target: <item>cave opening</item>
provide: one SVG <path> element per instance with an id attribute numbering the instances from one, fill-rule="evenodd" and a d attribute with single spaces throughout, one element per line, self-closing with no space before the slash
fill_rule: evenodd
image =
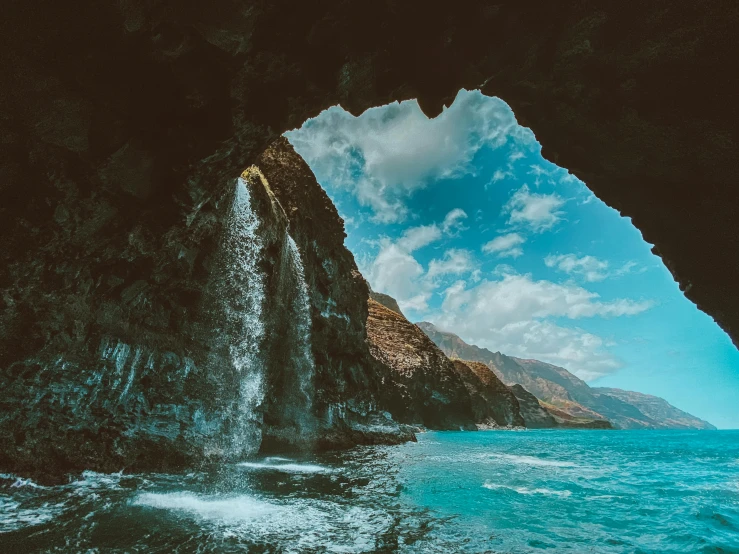
<path id="1" fill-rule="evenodd" d="M 631 222 L 597 198 L 579 178 L 545 158 L 532 130 L 519 125 L 511 108 L 501 99 L 462 89 L 450 106 L 435 118 L 427 118 L 414 100 L 370 109 L 356 117 L 336 105 L 284 135 L 310 167 L 344 219 L 347 245 L 373 292 L 389 295 L 411 322 L 429 322 L 477 346 L 523 358 L 533 358 L 566 368 L 593 386 L 627 388 L 661 396 L 695 413 L 729 427 L 732 398 L 725 385 L 739 361 L 739 354 L 723 330 L 683 295 L 667 268 Z"/>

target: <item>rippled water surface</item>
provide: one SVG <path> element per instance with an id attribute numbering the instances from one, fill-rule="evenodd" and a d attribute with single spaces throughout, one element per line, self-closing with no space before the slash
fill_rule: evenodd
<path id="1" fill-rule="evenodd" d="M 64 486 L 43 487 L 7 474 L 0 479 L 0 552 L 143 552 L 147 553 L 336 552 L 609 552 L 739 552 L 739 432 L 617 431 L 527 431 L 523 432 L 425 433 L 417 443 L 394 447 L 374 447 L 307 458 L 262 458 L 226 467 L 212 473 L 127 475 L 86 473 Z"/>

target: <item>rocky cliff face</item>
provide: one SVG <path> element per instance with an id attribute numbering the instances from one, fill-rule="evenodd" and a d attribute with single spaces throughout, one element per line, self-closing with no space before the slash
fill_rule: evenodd
<path id="1" fill-rule="evenodd" d="M 344 446 L 359 443 L 395 442 L 413 439 L 412 432 L 388 419 L 378 410 L 383 370 L 375 365 L 366 342 L 367 284 L 357 269 L 353 256 L 344 246 L 344 225 L 335 207 L 318 183 L 309 167 L 284 138 L 279 138 L 257 160 L 256 166 L 264 177 L 261 184 L 278 204 L 287 226 L 280 239 L 271 246 L 272 258 L 265 271 L 273 285 L 267 295 L 268 301 L 275 304 L 271 311 L 270 331 L 265 347 L 269 368 L 264 410 L 265 434 L 262 449 L 284 448 L 312 442 L 321 447 Z M 305 291 L 303 300 L 307 316 L 306 341 L 297 349 L 289 347 L 297 340 L 290 333 L 300 315 L 289 302 L 290 296 L 284 292 L 284 275 L 293 268 L 296 260 L 283 255 L 289 240 L 294 241 Z"/>
<path id="2" fill-rule="evenodd" d="M 441 331 L 431 323 L 423 322 L 418 325 L 448 356 L 457 356 L 481 362 L 491 369 L 506 385 L 520 384 L 539 399 L 573 417 L 595 420 L 606 418 L 581 401 L 590 401 L 589 405 L 598 403 L 586 383 L 562 368 L 534 360 L 523 360 L 468 344 L 455 334 Z"/>
<path id="3" fill-rule="evenodd" d="M 393 373 L 384 384 L 384 395 L 391 411 L 400 422 L 420 424 L 432 429 L 455 430 L 462 428 L 474 429 L 475 418 L 470 405 L 470 397 L 462 380 L 454 369 L 454 365 L 418 327 L 408 321 L 401 315 L 371 299 L 368 302 L 369 313 L 367 321 L 367 331 L 370 350 L 378 362 L 392 369 Z"/>
<path id="4" fill-rule="evenodd" d="M 470 397 L 470 401 L 476 424 L 481 428 L 514 427 L 525 427 L 525 421 L 521 414 L 518 401 L 509 388 L 505 386 L 489 368 L 481 363 L 454 359 L 453 363 L 456 371 L 464 383 Z"/>
<path id="5" fill-rule="evenodd" d="M 378 303 L 395 312 L 405 317 L 396 300 L 392 297 L 386 294 L 380 293 L 370 290 L 370 298 Z"/>
<path id="6" fill-rule="evenodd" d="M 557 422 L 549 411 L 544 408 L 536 397 L 519 384 L 513 384 L 510 389 L 516 397 L 518 401 L 521 415 L 525 422 L 526 427 L 534 429 L 545 428 L 553 428 L 557 427 Z"/>
<path id="7" fill-rule="evenodd" d="M 412 432 L 395 424 L 376 409 L 381 377 L 366 346 L 366 285 L 344 245 L 343 223 L 304 162 L 283 139 L 272 146 L 224 192 L 213 207 L 191 224 L 190 234 L 199 238 L 197 248 L 189 237 L 168 236 L 179 264 L 160 273 L 150 237 L 142 230 L 121 236 L 91 235 L 84 229 L 104 216 L 92 209 L 90 221 L 76 225 L 67 221 L 29 267 L 16 268 L 17 277 L 7 294 L 30 301 L 2 314 L 7 355 L 18 358 L 1 371 L 0 465 L 9 470 L 57 474 L 84 469 L 171 468 L 252 454 L 260 448 L 315 448 L 413 439 Z M 104 277 L 82 271 L 79 260 L 91 257 L 121 276 Z M 55 251 L 76 245 L 79 251 L 65 263 L 55 263 Z M 21 338 L 24 329 L 27 341 L 9 350 L 7 338 Z M 144 272 L 138 270 L 142 256 L 149 261 Z"/>

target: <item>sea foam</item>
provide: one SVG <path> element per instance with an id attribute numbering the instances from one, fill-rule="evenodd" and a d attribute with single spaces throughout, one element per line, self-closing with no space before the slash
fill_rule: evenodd
<path id="1" fill-rule="evenodd" d="M 485 482 L 482 487 L 491 490 L 497 490 L 501 489 L 510 490 L 519 494 L 526 495 L 536 495 L 555 496 L 563 498 L 569 497 L 571 495 L 571 491 L 567 490 L 556 490 L 545 488 L 539 488 L 517 487 L 489 482 Z"/>
<path id="2" fill-rule="evenodd" d="M 240 467 L 257 470 L 276 471 L 286 473 L 304 473 L 308 474 L 315 473 L 328 473 L 332 471 L 331 469 L 320 465 L 312 464 L 286 463 L 275 464 L 273 463 L 249 462 L 242 462 L 237 465 Z"/>
<path id="3" fill-rule="evenodd" d="M 131 501 L 131 505 L 144 507 L 183 512 L 200 517 L 204 519 L 230 522 L 260 519 L 278 512 L 281 508 L 246 495 L 217 497 L 196 495 L 188 492 L 174 492 L 172 493 L 143 493 L 138 495 Z"/>
<path id="4" fill-rule="evenodd" d="M 532 456 L 504 454 L 492 454 L 491 457 L 494 458 L 504 460 L 513 464 L 544 467 L 558 467 L 563 468 L 576 467 L 576 463 L 554 460 L 544 459 Z"/>

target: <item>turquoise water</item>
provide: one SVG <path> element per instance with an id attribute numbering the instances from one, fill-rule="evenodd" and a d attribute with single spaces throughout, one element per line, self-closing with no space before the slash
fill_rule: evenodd
<path id="1" fill-rule="evenodd" d="M 299 458 L 266 458 L 185 475 L 105 475 L 88 472 L 64 486 L 43 487 L 7 474 L 0 481 L 0 552 L 144 552 L 148 553 L 327 552 L 593 552 L 600 553 L 739 552 L 739 431 L 555 431 L 423 433 L 415 445 L 358 448 L 349 452 Z"/>

